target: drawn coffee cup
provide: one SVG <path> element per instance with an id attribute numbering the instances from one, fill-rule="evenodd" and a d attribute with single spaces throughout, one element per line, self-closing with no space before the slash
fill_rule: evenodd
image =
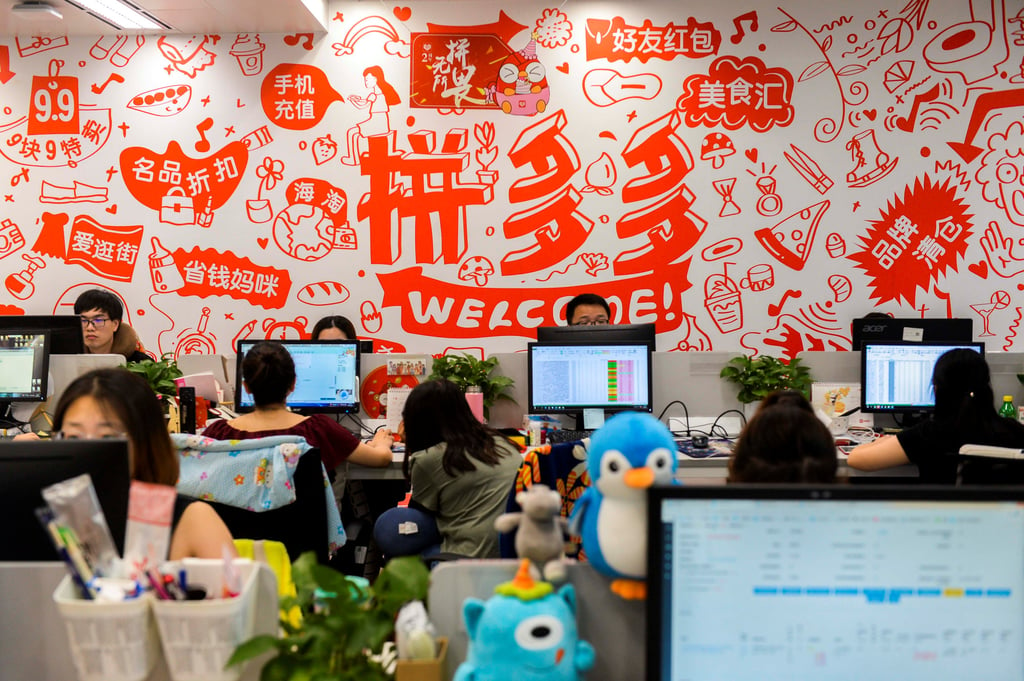
<path id="1" fill-rule="evenodd" d="M 748 269 L 746 276 L 740 280 L 740 286 L 754 292 L 764 291 L 770 288 L 774 285 L 774 273 L 772 265 L 765 263 L 755 265 Z"/>

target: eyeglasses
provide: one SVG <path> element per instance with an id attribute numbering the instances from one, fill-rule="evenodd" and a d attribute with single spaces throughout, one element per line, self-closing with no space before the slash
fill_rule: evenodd
<path id="1" fill-rule="evenodd" d="M 578 320 L 571 325 L 576 326 L 588 326 L 605 325 L 609 324 L 609 319 L 606 317 L 599 317 L 594 319 L 590 319 L 585 317 Z"/>
<path id="2" fill-rule="evenodd" d="M 127 433 L 121 432 L 111 432 L 96 436 L 90 434 L 68 433 L 61 431 L 52 434 L 52 439 L 57 440 L 92 440 L 127 439 Z"/>
<path id="3" fill-rule="evenodd" d="M 80 320 L 83 327 L 87 327 L 92 326 L 95 328 L 102 328 L 109 319 L 102 317 L 88 318 L 83 316 L 79 316 Z"/>

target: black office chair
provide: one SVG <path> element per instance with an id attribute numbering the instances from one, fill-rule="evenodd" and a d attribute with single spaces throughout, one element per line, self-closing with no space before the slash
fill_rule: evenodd
<path id="1" fill-rule="evenodd" d="M 306 551 L 314 551 L 320 564 L 328 563 L 328 519 L 320 450 L 314 447 L 302 455 L 294 471 L 293 480 L 296 499 L 294 503 L 276 509 L 264 511 L 253 511 L 217 502 L 208 502 L 216 511 L 236 539 L 275 540 L 284 543 L 292 562 Z"/>
<path id="2" fill-rule="evenodd" d="M 1021 449 L 970 445 L 966 445 L 958 452 L 956 485 L 1024 485 L 1024 460 Z"/>

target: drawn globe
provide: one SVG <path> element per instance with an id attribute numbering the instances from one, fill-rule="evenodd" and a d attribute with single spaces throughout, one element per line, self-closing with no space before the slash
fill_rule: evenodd
<path id="1" fill-rule="evenodd" d="M 316 261 L 327 255 L 332 250 L 334 223 L 320 207 L 306 204 L 291 204 L 274 218 L 273 233 L 275 243 L 285 253 L 297 259 L 305 261 Z"/>

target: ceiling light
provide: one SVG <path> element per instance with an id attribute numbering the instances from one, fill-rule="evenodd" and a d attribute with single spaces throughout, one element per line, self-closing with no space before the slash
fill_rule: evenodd
<path id="1" fill-rule="evenodd" d="M 43 2 L 28 1 L 15 4 L 11 8 L 11 12 L 20 18 L 31 20 L 60 20 L 63 18 L 61 12 L 54 7 Z"/>
<path id="2" fill-rule="evenodd" d="M 118 29 L 161 30 L 168 30 L 169 26 L 157 20 L 136 6 L 124 0 L 65 0 L 70 4 L 84 10 L 96 18 Z"/>

